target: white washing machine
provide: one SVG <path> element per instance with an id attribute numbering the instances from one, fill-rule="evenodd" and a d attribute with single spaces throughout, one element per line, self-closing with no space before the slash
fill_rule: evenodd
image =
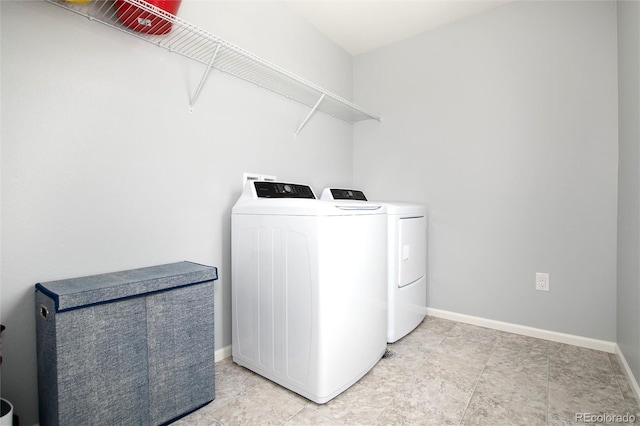
<path id="1" fill-rule="evenodd" d="M 423 320 L 426 314 L 427 298 L 427 212 L 426 207 L 416 204 L 389 202 L 379 203 L 374 204 L 385 204 L 387 211 L 388 243 L 388 306 L 387 339 L 389 343 L 395 342 L 413 331 Z M 321 199 L 326 200 L 351 200 L 355 203 L 367 202 L 367 198 L 361 190 L 327 188 L 322 192 Z"/>
<path id="2" fill-rule="evenodd" d="M 235 362 L 317 403 L 325 403 L 344 391 L 368 372 L 382 357 L 386 349 L 387 296 L 386 285 L 386 208 L 381 204 L 328 201 L 317 200 L 311 188 L 305 185 L 258 181 L 246 182 L 243 193 L 232 209 L 232 355 Z"/>

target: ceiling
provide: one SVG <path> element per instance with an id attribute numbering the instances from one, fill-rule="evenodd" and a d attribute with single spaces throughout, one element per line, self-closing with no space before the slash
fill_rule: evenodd
<path id="1" fill-rule="evenodd" d="M 508 2 L 510 0 L 470 0 L 466 1 L 450 0 L 291 0 L 286 2 L 294 11 L 313 25 L 330 39 L 355 56 L 432 29 L 496 7 Z"/>

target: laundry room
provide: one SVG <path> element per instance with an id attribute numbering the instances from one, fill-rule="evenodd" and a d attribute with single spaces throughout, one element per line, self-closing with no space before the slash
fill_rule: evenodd
<path id="1" fill-rule="evenodd" d="M 247 173 L 308 187 L 318 199 L 326 188 L 359 189 L 371 200 L 414 203 L 426 208 L 426 320 L 416 330 L 411 348 L 423 348 L 415 372 L 442 353 L 434 342 L 418 342 L 419 336 L 435 336 L 428 326 L 440 327 L 443 339 L 474 335 L 468 346 L 493 344 L 471 387 L 460 390 L 461 408 L 448 420 L 419 405 L 403 405 L 377 387 L 359 383 L 352 386 L 374 404 L 365 418 L 343 416 L 339 399 L 311 406 L 292 397 L 285 400 L 290 413 L 270 424 L 284 424 L 300 413 L 315 412 L 290 424 L 394 424 L 390 413 L 409 424 L 475 423 L 466 416 L 485 404 L 497 412 L 520 404 L 543 416 L 542 424 L 554 424 L 574 406 L 553 404 L 552 368 L 547 363 L 544 407 L 511 399 L 505 407 L 482 399 L 482 377 L 499 341 L 516 336 L 544 341 L 547 356 L 560 345 L 604 361 L 614 372 L 618 403 L 580 407 L 603 415 L 640 416 L 640 212 L 639 108 L 640 4 L 635 1 L 375 1 L 223 1 L 183 0 L 175 14 L 181 20 L 236 47 L 245 58 L 257 59 L 290 81 L 273 89 L 181 54 L 68 10 L 112 1 L 6 0 L 0 1 L 1 181 L 0 261 L 1 392 L 23 425 L 45 423 L 39 418 L 37 328 L 34 293 L 35 284 L 186 261 L 218 268 L 213 288 L 216 373 L 234 371 L 240 376 L 215 381 L 217 409 L 233 407 L 228 386 L 245 390 L 258 380 L 233 362 L 232 243 L 232 210 L 242 195 Z M 190 424 L 252 424 L 240 401 L 236 410 L 218 418 L 212 409 Z M 300 103 L 286 94 L 287 85 L 297 87 L 302 81 L 320 89 L 318 97 Z M 390 32 L 430 20 L 419 12 L 425 3 L 442 19 L 398 35 Z M 252 391 L 270 396 L 274 390 L 262 381 Z M 417 359 L 398 345 L 395 360 Z M 541 273 L 545 292 L 535 289 Z M 589 365 L 583 365 L 577 376 L 588 375 Z M 335 116 L 326 111 L 335 100 Z M 269 405 L 258 397 L 254 405 Z"/>

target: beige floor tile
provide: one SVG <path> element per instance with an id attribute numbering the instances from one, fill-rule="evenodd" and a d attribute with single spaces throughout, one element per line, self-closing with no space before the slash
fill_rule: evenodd
<path id="1" fill-rule="evenodd" d="M 546 381 L 548 378 L 549 360 L 547 352 L 534 350 L 528 352 L 505 347 L 495 347 L 487 361 L 487 365 L 505 374 L 513 374 L 522 373 L 538 380 Z"/>
<path id="2" fill-rule="evenodd" d="M 304 408 L 303 405 L 283 395 L 275 389 L 273 385 L 266 383 L 262 383 L 248 390 L 242 397 L 230 402 L 219 409 L 211 412 L 212 416 L 221 423 L 226 426 L 239 425 L 281 425 L 290 419 Z"/>
<path id="3" fill-rule="evenodd" d="M 246 369 L 232 362 L 231 357 L 216 363 L 216 368 L 215 399 L 209 404 L 201 409 L 208 412 L 214 411 L 218 409 L 237 398 L 253 387 L 265 381 L 265 379 Z"/>
<path id="4" fill-rule="evenodd" d="M 489 397 L 485 395 L 475 394 L 468 407 L 463 418 L 462 425 L 478 425 L 495 426 L 499 425 L 520 426 L 545 426 L 546 422 L 546 409 L 540 409 L 510 401 L 500 400 Z"/>
<path id="5" fill-rule="evenodd" d="M 640 423 L 640 401 L 637 399 L 624 370 L 616 354 L 609 354 L 609 358 L 611 362 L 615 377 L 622 393 L 629 412 L 635 415 L 636 419 L 636 423 Z"/>
<path id="6" fill-rule="evenodd" d="M 389 348 L 395 352 L 402 353 L 407 353 L 412 360 L 415 355 L 427 356 L 446 338 L 451 329 L 455 326 L 456 322 L 429 317 L 427 317 L 417 328 L 404 337 L 393 344 L 389 344 Z"/>
<path id="7" fill-rule="evenodd" d="M 415 370 L 419 368 L 439 343 L 434 345 L 428 344 L 421 345 L 419 342 L 412 340 L 404 340 L 393 344 L 389 344 L 388 349 L 394 354 L 389 358 L 383 360 L 409 370 Z"/>
<path id="8" fill-rule="evenodd" d="M 478 363 L 482 364 L 486 363 L 494 347 L 493 343 L 486 341 L 467 340 L 464 336 L 457 335 L 457 336 L 445 338 L 441 343 L 434 351 L 435 352 L 445 355 L 458 357 L 467 359 L 470 363 Z"/>
<path id="9" fill-rule="evenodd" d="M 373 369 L 358 382 L 360 385 L 372 388 L 379 392 L 392 397 L 396 395 L 401 388 L 415 375 L 416 369 L 409 369 L 404 366 L 402 361 L 400 361 L 395 357 L 381 360 Z M 424 360 L 419 364 L 420 365 L 424 364 Z"/>
<path id="10" fill-rule="evenodd" d="M 444 335 L 448 334 L 451 330 L 458 322 L 435 317 L 427 316 L 423 321 L 418 327 L 417 329 L 425 329 L 435 334 L 440 334 Z"/>
<path id="11" fill-rule="evenodd" d="M 425 379 L 432 380 L 440 379 L 455 386 L 464 393 L 472 393 L 484 368 L 484 364 L 474 362 L 471 360 L 438 352 L 434 352 L 425 362 L 417 372 L 417 376 Z"/>
<path id="12" fill-rule="evenodd" d="M 395 355 L 383 359 L 357 383 L 326 404 L 317 404 L 236 364 L 229 358 L 216 364 L 216 401 L 174 423 L 179 426 L 288 425 L 485 425 L 489 426 L 538 425 L 585 425 L 575 419 L 576 413 L 635 414 L 640 420 L 640 407 L 616 355 L 455 322 L 428 316 L 412 333 L 388 347 Z"/>
<path id="13" fill-rule="evenodd" d="M 621 392 L 617 385 L 598 387 L 588 386 L 581 384 L 572 384 L 566 386 L 549 383 L 549 397 L 548 408 L 549 416 L 560 421 L 570 422 L 574 422 L 577 413 L 592 413 L 594 414 L 605 413 L 613 415 L 624 415 L 627 411 L 627 407 Z"/>
<path id="14" fill-rule="evenodd" d="M 455 384 L 438 378 L 426 378 L 416 377 L 405 386 L 398 394 L 395 399 L 397 405 L 408 410 L 417 410 L 424 413 L 436 424 L 459 424 L 462 418 L 465 409 L 473 393 L 462 390 Z"/>
<path id="15" fill-rule="evenodd" d="M 172 426 L 221 426 L 223 425 L 210 414 L 202 410 L 199 410 L 193 413 L 192 413 L 173 423 L 172 422 Z"/>
<path id="16" fill-rule="evenodd" d="M 469 342 L 473 342 L 494 344 L 501 332 L 483 327 L 461 323 L 457 323 L 448 333 L 448 337 L 456 337 L 461 338 Z"/>
<path id="17" fill-rule="evenodd" d="M 296 414 L 283 425 L 288 426 L 307 426 L 311 425 L 318 426 L 337 426 L 341 424 L 334 420 L 324 416 L 320 414 L 315 410 L 309 408 L 305 408 Z"/>
<path id="18" fill-rule="evenodd" d="M 486 366 L 479 380 L 475 391 L 475 395 L 479 395 L 492 400 L 506 403 L 510 402 L 540 410 L 546 413 L 547 408 L 548 390 L 547 380 L 539 380 L 522 371 L 506 371 L 490 366 Z"/>
<path id="19" fill-rule="evenodd" d="M 496 340 L 496 347 L 510 349 L 514 352 L 525 352 L 527 353 L 532 352 L 548 354 L 549 348 L 549 343 L 548 341 L 532 337 L 520 335 L 504 332 L 500 332 Z"/>
<path id="20" fill-rule="evenodd" d="M 325 404 L 318 406 L 317 411 L 319 414 L 332 419 L 344 425 L 361 425 L 373 423 L 391 401 L 392 397 L 385 393 L 376 389 L 357 383 L 332 400 Z"/>
<path id="21" fill-rule="evenodd" d="M 378 417 L 373 425 L 380 426 L 393 426 L 436 425 L 447 424 L 446 419 L 442 419 L 436 416 L 429 415 L 424 412 L 409 406 L 399 401 L 399 398 L 395 398 L 383 411 Z M 448 424 L 457 424 L 455 420 Z"/>
<path id="22" fill-rule="evenodd" d="M 640 403 L 636 397 L 634 393 L 628 380 L 625 375 L 616 375 L 616 378 L 624 399 L 627 405 L 629 411 L 636 414 L 640 419 Z"/>
<path id="23" fill-rule="evenodd" d="M 567 387 L 574 387 L 581 386 L 591 388 L 608 388 L 617 385 L 616 377 L 611 366 L 607 367 L 601 363 L 593 363 L 588 360 L 575 359 L 571 360 L 561 359 L 555 359 L 550 356 L 549 365 L 548 377 L 550 384 Z"/>

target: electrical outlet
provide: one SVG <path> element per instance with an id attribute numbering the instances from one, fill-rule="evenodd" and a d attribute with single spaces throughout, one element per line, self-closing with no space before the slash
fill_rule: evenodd
<path id="1" fill-rule="evenodd" d="M 547 273 L 536 273 L 536 290 L 540 291 L 544 291 L 548 292 L 550 290 L 549 279 L 549 274 Z"/>

